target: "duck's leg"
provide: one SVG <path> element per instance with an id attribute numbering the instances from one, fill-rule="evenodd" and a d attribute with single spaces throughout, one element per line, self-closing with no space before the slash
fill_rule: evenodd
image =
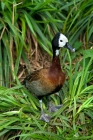
<path id="1" fill-rule="evenodd" d="M 50 116 L 47 115 L 49 114 L 45 114 L 43 110 L 42 101 L 43 100 L 39 100 L 40 104 L 41 112 L 40 120 L 42 120 L 46 122 L 49 122 L 50 120 Z"/>
<path id="2" fill-rule="evenodd" d="M 54 106 L 51 102 L 50 96 L 49 98 L 48 96 L 49 104 L 49 111 L 51 112 L 55 112 L 60 109 L 63 105 L 62 104 L 60 105 L 56 105 Z"/>

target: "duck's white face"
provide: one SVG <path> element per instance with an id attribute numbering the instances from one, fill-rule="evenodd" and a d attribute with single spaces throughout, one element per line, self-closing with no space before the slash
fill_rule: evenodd
<path id="1" fill-rule="evenodd" d="M 76 49 L 72 48 L 73 47 L 69 45 L 67 37 L 61 33 L 57 33 L 54 37 L 52 41 L 52 48 L 54 52 L 55 54 L 56 52 L 56 56 L 60 54 L 59 53 L 60 48 L 64 47 L 65 48 L 69 49 L 70 51 L 75 52 L 75 50 Z"/>
<path id="2" fill-rule="evenodd" d="M 68 40 L 66 36 L 62 34 L 60 34 L 58 42 L 59 47 L 64 47 L 68 42 Z"/>

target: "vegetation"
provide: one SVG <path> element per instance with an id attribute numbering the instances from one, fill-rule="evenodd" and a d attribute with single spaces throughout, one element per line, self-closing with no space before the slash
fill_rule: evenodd
<path id="1" fill-rule="evenodd" d="M 8 1 L 1 0 L 0 3 L 0 140 L 14 140 L 18 139 L 23 140 L 63 140 L 61 139 L 70 140 L 93 139 L 93 0 L 71 0 L 73 1 L 65 0 L 61 1 L 61 0 L 21 0 L 6 0 Z M 63 107 L 53 114 L 50 123 L 46 123 L 39 120 L 40 115 L 39 104 L 38 100 L 34 97 L 21 85 L 20 80 L 24 74 L 24 69 L 20 67 L 22 67 L 22 62 L 27 67 L 28 73 L 30 68 L 30 60 L 32 57 L 37 58 L 37 51 L 46 51 L 48 55 L 52 56 L 51 47 L 51 40 L 54 34 L 59 31 L 67 35 L 71 44 L 76 48 L 76 53 L 72 54 L 67 50 L 61 50 L 60 57 L 62 61 L 62 66 L 65 70 L 67 75 L 67 79 L 62 89 L 59 93 L 59 96 L 53 95 L 51 96 L 52 100 L 55 104 L 63 103 Z M 34 47 L 35 53 L 33 50 Z"/>

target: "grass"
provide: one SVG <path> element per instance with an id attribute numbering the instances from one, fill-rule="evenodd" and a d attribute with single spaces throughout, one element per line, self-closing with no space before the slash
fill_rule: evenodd
<path id="1" fill-rule="evenodd" d="M 38 140 L 36 139 L 45 140 L 70 140 L 93 139 L 93 74 L 93 42 L 92 44 L 93 36 L 93 1 L 91 0 L 86 1 L 82 0 L 73 0 L 70 2 L 66 0 L 63 1 L 59 0 L 44 0 L 24 1 L 17 0 L 13 1 L 7 0 L 9 1 L 0 1 L 0 12 L 0 140 L 15 140 L 19 138 L 21 140 Z M 51 44 L 50 42 L 54 34 L 59 31 L 65 33 L 68 37 L 71 44 L 76 48 L 76 52 L 73 54 L 69 53 L 69 51 L 63 50 L 60 53 L 60 58 L 62 61 L 61 63 L 63 68 L 66 72 L 66 81 L 62 89 L 59 93 L 59 96 L 53 94 L 51 97 L 54 104 L 58 104 L 62 103 L 63 107 L 59 109 L 56 113 L 50 114 L 52 117 L 50 123 L 46 123 L 40 120 L 40 108 L 38 99 L 37 99 L 22 86 L 18 78 L 20 75 L 22 76 L 24 72 L 22 68 L 21 74 L 19 70 L 22 62 L 21 59 L 23 60 L 29 72 L 29 67 L 30 63 L 29 58 L 32 58 L 32 54 L 33 46 L 37 50 L 42 47 L 48 54 L 52 56 L 51 48 Z M 48 109 L 45 107 L 46 101 L 44 105 L 46 113 Z"/>
<path id="2" fill-rule="evenodd" d="M 87 59 L 86 55 L 82 58 L 83 64 L 82 68 L 78 63 L 78 67 L 74 67 L 76 66 L 72 64 L 71 56 L 67 50 L 67 54 L 70 60 L 71 60 L 69 68 L 70 68 L 68 72 L 68 68 L 66 69 L 70 80 L 67 80 L 64 86 L 62 91 L 60 91 L 60 98 L 58 97 L 55 98 L 53 94 L 52 96 L 52 100 L 55 104 L 59 104 L 62 93 L 65 97 L 60 101 L 63 102 L 63 107 L 53 114 L 51 114 L 52 116 L 50 123 L 46 123 L 42 121 L 39 120 L 40 114 L 39 101 L 25 89 L 23 87 L 17 79 L 18 84 L 15 86 L 11 88 L 6 89 L 8 88 L 2 87 L 0 89 L 0 107 L 1 111 L 0 116 L 0 126 L 1 134 L 0 132 L 1 139 L 9 139 L 9 140 L 17 138 L 15 137 L 20 137 L 20 140 L 35 139 L 40 139 L 45 140 L 49 139 L 54 140 L 54 139 L 58 140 L 65 139 L 92 139 L 93 137 L 92 125 L 93 117 L 93 96 L 92 98 L 93 85 L 89 84 L 89 80 L 90 82 L 93 78 L 93 74 L 91 72 L 91 66 L 93 59 L 91 56 L 88 64 L 85 70 L 85 60 Z M 78 70 L 80 66 L 81 70 L 79 72 Z M 74 70 L 74 76 L 73 73 L 73 68 Z M 66 67 L 68 67 L 65 62 Z"/>

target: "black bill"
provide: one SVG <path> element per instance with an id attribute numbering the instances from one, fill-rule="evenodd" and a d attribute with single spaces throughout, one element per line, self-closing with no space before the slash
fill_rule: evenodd
<path id="1" fill-rule="evenodd" d="M 66 42 L 65 48 L 69 49 L 71 52 L 75 52 L 75 48 L 71 48 L 73 47 L 71 46 L 67 43 Z"/>

